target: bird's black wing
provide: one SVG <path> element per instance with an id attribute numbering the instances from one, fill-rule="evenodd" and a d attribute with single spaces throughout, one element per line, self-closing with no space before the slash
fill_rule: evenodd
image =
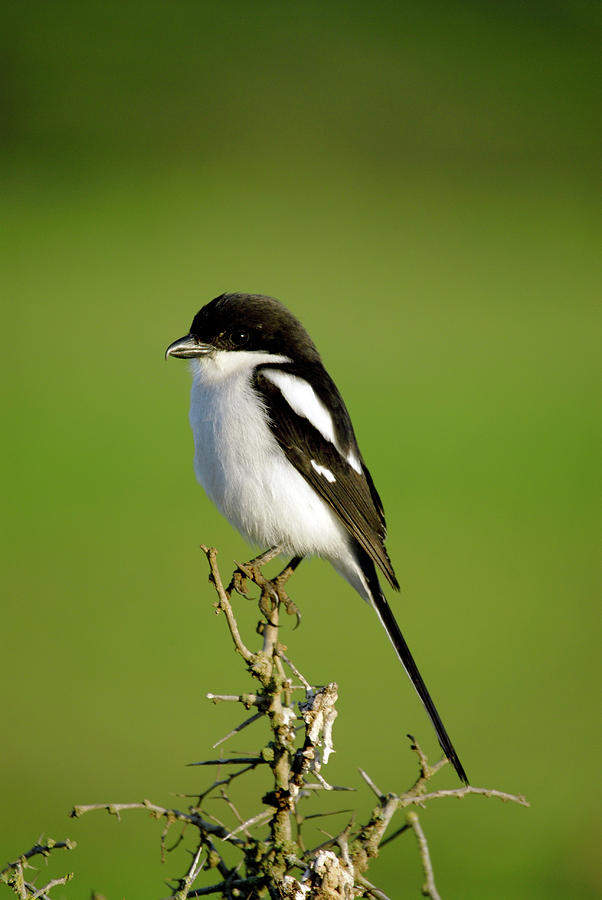
<path id="1" fill-rule="evenodd" d="M 384 544 L 386 529 L 382 505 L 367 469 L 363 464 L 346 408 L 336 388 L 322 368 L 319 379 L 305 379 L 317 395 L 318 384 L 324 409 L 332 412 L 331 423 L 337 422 L 333 441 L 324 436 L 325 422 L 315 415 L 315 425 L 312 421 L 312 412 L 320 414 L 320 408 L 306 403 L 306 415 L 301 415 L 303 390 L 297 394 L 296 411 L 285 397 L 287 382 L 280 382 L 285 392 L 278 386 L 279 376 L 274 380 L 274 371 L 300 379 L 307 374 L 301 367 L 267 364 L 257 368 L 253 378 L 253 385 L 264 405 L 272 433 L 290 462 L 330 506 L 360 547 L 356 549 L 357 559 L 366 580 L 372 602 L 398 656 L 426 709 L 445 753 L 464 782 L 469 783 L 466 774 L 395 618 L 380 587 L 374 565 L 379 567 L 393 587 L 398 588 L 398 583 Z"/>
<path id="2" fill-rule="evenodd" d="M 263 402 L 271 431 L 290 462 L 334 511 L 348 531 L 380 569 L 393 587 L 400 588 L 384 544 L 386 526 L 381 502 L 368 471 L 363 464 L 346 408 L 334 384 L 328 379 L 328 409 L 336 412 L 337 434 L 334 442 L 324 436 L 309 417 L 301 415 L 292 408 L 281 390 L 270 378 L 270 369 L 298 378 L 303 377 L 295 368 L 268 364 L 257 368 L 253 377 L 253 386 Z M 324 392 L 325 371 L 321 369 L 321 388 Z M 347 459 L 351 453 L 355 468 Z"/>

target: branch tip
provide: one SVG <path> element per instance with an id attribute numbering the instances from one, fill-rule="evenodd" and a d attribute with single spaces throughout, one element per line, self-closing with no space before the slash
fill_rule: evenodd
<path id="1" fill-rule="evenodd" d="M 428 844 L 415 808 L 435 799 L 458 798 L 473 794 L 529 806 L 525 796 L 469 786 L 449 790 L 427 791 L 430 780 L 448 761 L 444 758 L 432 765 L 413 735 L 407 735 L 418 762 L 419 774 L 415 784 L 403 794 L 384 793 L 363 768 L 358 772 L 378 800 L 366 824 L 355 825 L 355 813 L 344 829 L 334 836 L 319 828 L 328 840 L 310 850 L 305 850 L 301 829 L 306 820 L 353 812 L 348 809 L 302 814 L 300 804 L 313 797 L 315 791 L 348 791 L 357 789 L 329 784 L 322 773 L 334 748 L 332 737 L 338 693 L 336 682 L 313 687 L 286 654 L 278 639 L 280 605 L 290 612 L 297 610 L 283 588 L 299 562 L 297 558 L 275 578 L 267 579 L 260 569 L 280 550 L 276 547 L 249 562 L 237 563 L 227 587 L 217 563 L 217 548 L 199 545 L 207 560 L 216 613 L 223 612 L 235 652 L 243 658 L 248 672 L 262 686 L 254 693 L 227 694 L 207 693 L 205 697 L 213 702 L 236 702 L 256 711 L 213 744 L 214 749 L 264 716 L 270 733 L 255 755 L 239 755 L 233 750 L 229 756 L 189 763 L 190 767 L 218 766 L 210 785 L 198 793 L 182 795 L 191 805 L 184 809 L 166 808 L 145 799 L 139 802 L 73 806 L 70 816 L 76 818 L 96 809 L 118 817 L 127 810 L 143 810 L 162 821 L 161 852 L 163 857 L 188 839 L 186 873 L 172 881 L 170 900 L 182 900 L 209 895 L 291 897 L 321 896 L 331 876 L 348 892 L 378 900 L 388 900 L 387 896 L 364 877 L 370 861 L 380 849 L 411 828 L 416 837 L 425 878 L 423 893 L 432 900 L 440 900 L 435 883 Z M 269 769 L 273 782 L 262 798 L 262 811 L 246 819 L 240 812 L 229 786 L 260 766 Z M 260 589 L 261 647 L 253 652 L 243 643 L 233 605 L 238 593 L 248 597 L 247 586 Z M 219 871 L 220 881 L 206 887 L 193 886 L 202 871 Z M 46 890 L 65 881 L 58 880 L 41 889 L 23 895 L 24 900 L 48 900 Z M 393 817 L 404 808 L 405 822 L 385 838 Z M 222 804 L 223 821 L 206 809 L 215 800 Z M 175 823 L 179 834 L 166 846 L 167 835 Z M 294 704 L 294 690 L 303 690 L 305 697 Z M 234 866 L 230 856 L 240 851 L 241 859 Z M 38 846 L 52 849 L 59 844 L 39 842 Z M 297 868 L 302 873 L 295 877 L 290 873 Z M 192 827 L 196 839 L 189 842 Z"/>

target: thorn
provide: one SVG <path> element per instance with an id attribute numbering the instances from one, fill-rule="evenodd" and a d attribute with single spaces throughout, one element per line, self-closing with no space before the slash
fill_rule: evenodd
<path id="1" fill-rule="evenodd" d="M 368 775 L 363 769 L 359 768 L 358 770 L 361 776 L 367 784 L 375 794 L 379 800 L 383 800 L 385 796 Z"/>

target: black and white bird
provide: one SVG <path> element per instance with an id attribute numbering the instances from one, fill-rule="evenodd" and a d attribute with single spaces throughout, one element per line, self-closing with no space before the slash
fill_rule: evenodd
<path id="1" fill-rule="evenodd" d="M 395 590 L 400 588 L 384 543 L 386 528 L 382 503 L 360 452 L 346 406 L 334 382 L 325 369 L 317 349 L 302 324 L 276 299 L 260 295 L 225 293 L 208 303 L 195 315 L 189 333 L 168 346 L 166 356 L 193 360 L 190 422 L 194 436 L 196 477 L 219 510 L 250 544 L 271 547 L 297 558 L 315 555 L 327 559 L 358 593 L 374 607 L 434 726 L 443 751 L 465 783 L 468 779 L 379 583 L 376 566 Z"/>

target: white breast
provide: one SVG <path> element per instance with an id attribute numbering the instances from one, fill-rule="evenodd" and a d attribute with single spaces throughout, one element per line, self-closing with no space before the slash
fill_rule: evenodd
<path id="1" fill-rule="evenodd" d="M 253 353 L 219 351 L 211 356 L 194 362 L 190 414 L 190 421 L 194 435 L 196 476 L 210 498 L 229 521 L 251 543 L 266 547 L 280 544 L 291 555 L 318 555 L 338 560 L 348 554 L 348 540 L 346 531 L 329 507 L 288 461 L 270 431 L 265 414 L 250 383 L 253 367 L 264 361 L 283 362 L 287 359 Z"/>

